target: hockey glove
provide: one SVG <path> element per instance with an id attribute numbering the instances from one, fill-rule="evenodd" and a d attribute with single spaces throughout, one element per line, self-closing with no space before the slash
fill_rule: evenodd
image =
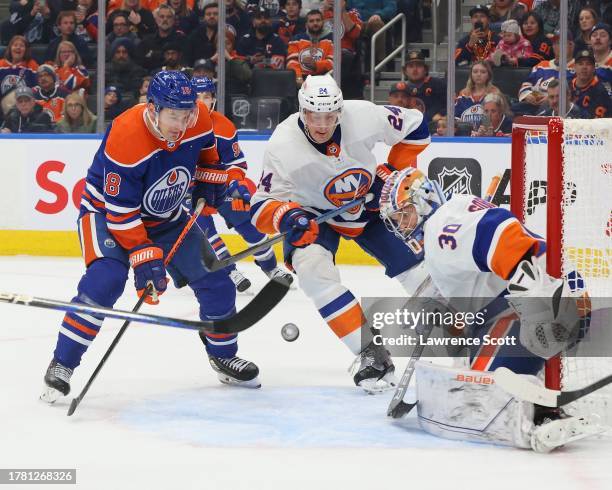
<path id="1" fill-rule="evenodd" d="M 390 164 L 387 163 L 378 165 L 374 181 L 368 192 L 372 193 L 374 197 L 369 201 L 365 205 L 366 210 L 378 213 L 380 210 L 380 195 L 383 187 L 387 179 L 395 170 Z"/>
<path id="2" fill-rule="evenodd" d="M 237 179 L 230 182 L 228 186 L 228 193 L 232 200 L 231 205 L 233 211 L 246 212 L 250 211 L 250 200 L 255 189 L 253 182 L 246 178 L 244 179 Z"/>
<path id="3" fill-rule="evenodd" d="M 319 226 L 314 220 L 310 219 L 304 210 L 300 208 L 293 208 L 286 212 L 281 219 L 279 225 L 280 232 L 288 232 L 287 239 L 290 244 L 298 248 L 302 248 L 313 243 L 317 239 L 319 231 Z"/>
<path id="4" fill-rule="evenodd" d="M 197 203 L 199 199 L 204 199 L 206 204 L 201 214 L 206 215 L 210 215 L 216 213 L 217 208 L 223 204 L 227 193 L 227 172 L 223 169 L 217 166 L 209 165 L 197 167 L 195 178 L 196 182 L 192 194 L 192 202 Z"/>
<path id="5" fill-rule="evenodd" d="M 131 249 L 129 255 L 129 261 L 134 271 L 135 287 L 139 297 L 143 294 L 145 289 L 149 283 L 153 286 L 152 292 L 145 297 L 145 302 L 149 304 L 159 304 L 158 296 L 165 292 L 167 285 L 166 271 L 163 260 L 164 254 L 162 249 L 152 244 L 144 244 Z"/>

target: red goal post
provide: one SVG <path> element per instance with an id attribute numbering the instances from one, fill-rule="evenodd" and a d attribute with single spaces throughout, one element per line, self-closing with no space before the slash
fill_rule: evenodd
<path id="1" fill-rule="evenodd" d="M 511 210 L 531 231 L 546 237 L 547 248 L 546 261 L 547 273 L 557 278 L 576 270 L 584 279 L 591 297 L 612 298 L 612 119 L 584 120 L 522 116 L 513 121 L 511 177 Z M 563 355 L 547 362 L 545 373 L 546 386 L 553 389 L 574 389 L 612 372 L 612 357 L 572 357 Z M 603 411 L 604 418 L 612 422 L 612 391 L 595 393 L 591 398 L 598 413 Z M 606 355 L 612 350 L 611 344 Z"/>

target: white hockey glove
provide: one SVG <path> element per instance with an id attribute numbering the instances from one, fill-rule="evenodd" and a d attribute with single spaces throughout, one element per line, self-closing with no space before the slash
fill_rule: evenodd
<path id="1" fill-rule="evenodd" d="M 565 280 L 552 278 L 536 264 L 536 259 L 532 257 L 531 261 L 524 260 L 519 265 L 514 275 L 510 278 L 507 289 L 510 294 L 506 297 L 510 305 L 519 317 L 521 322 L 519 339 L 522 345 L 531 352 L 542 358 L 548 359 L 575 343 L 578 337 L 581 321 L 576 300 L 582 297 L 582 292 L 572 292 Z"/>

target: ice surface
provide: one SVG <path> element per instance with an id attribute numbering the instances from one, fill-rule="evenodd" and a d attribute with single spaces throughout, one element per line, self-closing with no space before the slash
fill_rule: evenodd
<path id="1" fill-rule="evenodd" d="M 353 358 L 322 321 L 301 291 L 292 291 L 279 307 L 262 322 L 240 336 L 240 354 L 260 365 L 262 390 L 251 390 L 220 386 L 206 359 L 202 344 L 193 332 L 133 323 L 73 417 L 66 417 L 69 399 L 50 407 L 38 401 L 44 372 L 51 358 L 62 313 L 13 305 L 0 304 L 0 468 L 77 468 L 77 488 L 90 489 L 364 489 L 521 489 L 609 489 L 612 484 L 612 440 L 586 440 L 547 456 L 527 451 L 442 440 L 420 432 L 413 414 L 400 424 L 384 417 L 390 395 L 367 396 L 354 387 L 347 370 Z M 63 300 L 71 299 L 83 269 L 79 259 L 11 257 L 0 259 L 0 291 L 19 292 Z M 402 295 L 399 285 L 385 277 L 381 268 L 343 266 L 342 277 L 356 295 Z M 78 393 L 120 327 L 121 321 L 108 320 L 73 377 L 73 396 Z M 196 319 L 197 310 L 190 290 L 169 288 L 158 307 L 146 306 L 142 310 Z M 279 331 L 288 320 L 297 324 L 301 333 L 297 342 L 286 343 Z M 258 289 L 264 284 L 264 275 L 251 264 L 239 265 Z M 137 299 L 130 284 L 117 307 L 130 310 Z M 252 298 L 240 296 L 239 308 Z M 401 372 L 406 360 L 395 361 Z"/>

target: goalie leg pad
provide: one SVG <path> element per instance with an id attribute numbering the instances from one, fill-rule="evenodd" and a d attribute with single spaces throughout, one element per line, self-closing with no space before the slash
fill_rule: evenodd
<path id="1" fill-rule="evenodd" d="M 419 424 L 423 430 L 436 436 L 450 439 L 474 442 L 498 444 L 522 448 L 531 448 L 530 439 L 533 428 L 533 404 L 515 399 L 494 384 L 493 373 L 446 367 L 420 361 L 416 364 L 416 373 L 418 401 L 417 407 Z"/>
<path id="2" fill-rule="evenodd" d="M 334 263 L 332 253 L 317 243 L 307 247 L 295 250 L 293 254 L 293 267 L 297 274 L 301 288 L 314 303 L 323 318 L 334 332 L 349 348 L 356 355 L 362 351 L 361 327 L 367 324 L 360 305 L 354 296 L 346 287 L 342 285 L 339 271 Z"/>

